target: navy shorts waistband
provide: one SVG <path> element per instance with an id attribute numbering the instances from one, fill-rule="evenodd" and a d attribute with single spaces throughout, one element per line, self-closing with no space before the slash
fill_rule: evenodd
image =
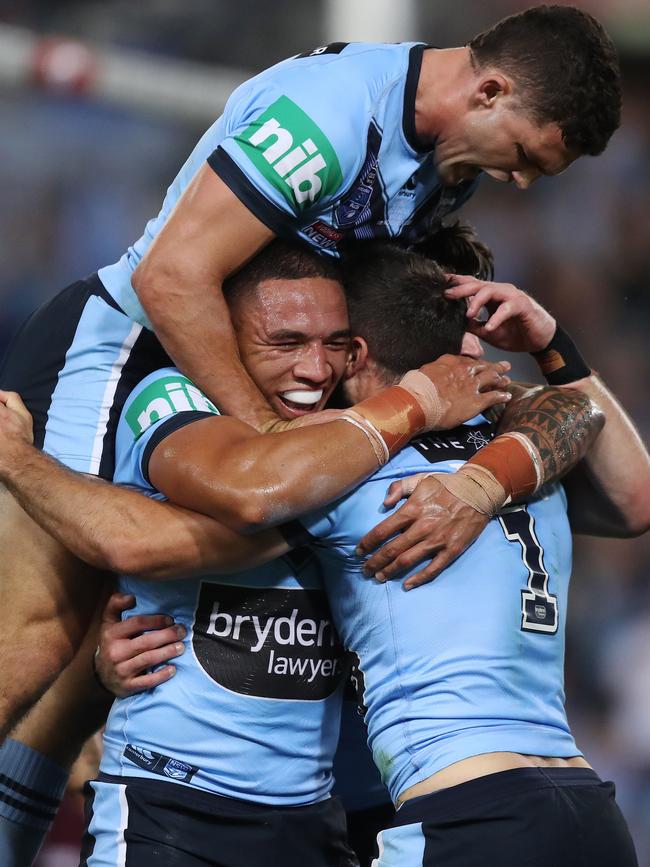
<path id="1" fill-rule="evenodd" d="M 578 786 L 592 786 L 601 785 L 604 781 L 590 768 L 570 768 L 526 767 L 512 769 L 491 774 L 435 792 L 410 799 L 399 808 L 392 823 L 392 827 L 416 823 L 428 819 L 440 821 L 452 816 L 460 810 L 472 809 L 486 803 L 513 797 L 525 792 L 546 788 L 558 788 Z"/>

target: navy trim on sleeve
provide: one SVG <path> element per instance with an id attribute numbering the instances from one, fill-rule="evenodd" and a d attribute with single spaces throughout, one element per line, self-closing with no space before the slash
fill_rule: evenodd
<path id="1" fill-rule="evenodd" d="M 291 230 L 292 218 L 267 199 L 257 190 L 235 162 L 220 145 L 208 158 L 207 162 L 216 174 L 220 177 L 247 208 L 262 222 L 278 236 L 287 237 L 293 237 Z"/>
<path id="2" fill-rule="evenodd" d="M 430 145 L 424 145 L 418 140 L 415 123 L 415 105 L 416 95 L 424 51 L 428 46 L 424 44 L 417 44 L 410 49 L 408 69 L 404 93 L 403 120 L 403 130 L 407 141 L 416 152 L 427 152 L 433 149 Z"/>
<path id="3" fill-rule="evenodd" d="M 297 548 L 314 543 L 318 540 L 297 520 L 292 520 L 276 527 L 287 543 L 293 548 Z"/>
<path id="4" fill-rule="evenodd" d="M 151 456 L 156 447 L 166 438 L 174 432 L 192 423 L 205 418 L 214 418 L 219 416 L 214 413 L 203 411 L 197 411 L 196 410 L 179 412 L 166 420 L 154 431 L 146 445 L 141 458 L 141 468 L 143 476 L 148 483 L 151 484 L 148 472 L 148 467 Z"/>

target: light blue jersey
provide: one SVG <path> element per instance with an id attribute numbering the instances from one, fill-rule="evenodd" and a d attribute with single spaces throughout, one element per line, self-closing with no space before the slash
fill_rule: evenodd
<path id="1" fill-rule="evenodd" d="M 299 552 L 254 570 L 232 575 L 159 582 L 120 577 L 120 591 L 135 594 L 138 606 L 132 613 L 166 612 L 188 628 L 185 654 L 174 661 L 178 671 L 173 679 L 151 690 L 114 702 L 106 728 L 101 771 L 112 776 L 164 779 L 225 796 L 274 805 L 306 804 L 327 798 L 332 784 L 331 764 L 338 736 L 344 669 L 342 646 L 333 628 L 317 562 L 309 554 Z M 217 413 L 216 408 L 177 370 L 169 367 L 146 377 L 128 398 L 118 426 L 115 481 L 162 500 L 147 479 L 148 458 L 158 441 L 183 425 Z"/>
<path id="2" fill-rule="evenodd" d="M 425 45 L 413 43 L 393 44 L 336 43 L 279 63 L 241 85 L 232 94 L 221 117 L 204 134 L 168 190 L 159 215 L 148 223 L 143 235 L 118 262 L 99 271 L 102 282 L 121 308 L 139 324 L 150 325 L 131 286 L 131 275 L 194 175 L 206 161 L 253 214 L 280 236 L 302 239 L 321 251 L 335 255 L 350 241 L 402 237 L 414 240 L 428 233 L 435 221 L 464 202 L 476 188 L 475 180 L 444 188 L 437 175 L 433 153 L 418 142 L 415 127 L 415 96 Z"/>
<path id="3" fill-rule="evenodd" d="M 453 763 L 478 754 L 496 751 L 563 757 L 579 755 L 565 716 L 563 680 L 564 629 L 571 562 L 571 539 L 562 487 L 554 485 L 525 507 L 511 507 L 492 520 L 471 547 L 430 584 L 406 593 L 400 580 L 381 584 L 363 577 L 354 549 L 359 539 L 386 515 L 382 504 L 390 482 L 416 472 L 453 472 L 492 436 L 491 425 L 475 423 L 444 434 L 428 434 L 403 451 L 364 484 L 334 505 L 301 521 L 314 540 L 324 574 L 334 620 L 346 648 L 357 653 L 364 682 L 361 698 L 367 710 L 368 739 L 377 765 L 394 801 L 401 792 Z"/>

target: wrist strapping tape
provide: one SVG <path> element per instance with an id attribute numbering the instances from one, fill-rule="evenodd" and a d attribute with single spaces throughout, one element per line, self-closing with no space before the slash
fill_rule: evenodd
<path id="1" fill-rule="evenodd" d="M 499 436 L 481 450 L 455 473 L 437 477 L 440 482 L 455 496 L 482 514 L 493 516 L 507 503 L 535 492 L 543 483 L 543 465 L 538 451 L 528 438 L 516 431 Z"/>
<path id="2" fill-rule="evenodd" d="M 432 427 L 440 417 L 442 412 L 441 402 L 436 387 L 426 375 L 418 371 L 411 371 L 405 375 L 398 385 L 391 387 L 345 411 L 341 417 L 345 420 L 363 430 L 372 445 L 380 465 L 384 464 L 390 457 L 402 448 L 417 434 Z"/>

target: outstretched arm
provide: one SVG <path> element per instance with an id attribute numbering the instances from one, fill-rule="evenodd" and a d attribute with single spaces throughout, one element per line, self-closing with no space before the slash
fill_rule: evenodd
<path id="1" fill-rule="evenodd" d="M 255 567 L 285 553 L 288 547 L 278 532 L 270 530 L 252 537 L 244 537 L 206 516 L 145 496 L 141 493 L 72 471 L 32 446 L 32 418 L 18 395 L 0 391 L 0 478 L 26 512 L 44 529 L 82 560 L 102 569 L 155 579 L 171 578 L 204 572 L 227 573 Z"/>
<path id="2" fill-rule="evenodd" d="M 342 413 L 342 418 L 324 424 L 273 434 L 260 435 L 236 419 L 221 417 L 202 419 L 170 433 L 153 451 L 147 472 L 154 486 L 176 504 L 207 514 L 240 532 L 253 532 L 278 524 L 331 502 L 364 480 L 419 431 L 457 424 L 470 406 L 497 403 L 507 381 L 504 365 L 445 355 L 437 361 L 405 376 L 398 386 L 394 386 Z"/>
<path id="3" fill-rule="evenodd" d="M 209 564 L 213 571 L 228 571 L 257 565 L 258 549 L 266 540 L 247 541 L 206 518 L 72 472 L 31 447 L 31 417 L 17 395 L 3 391 L 0 395 L 0 478 L 32 518 L 85 561 L 116 571 L 162 577 L 197 571 Z M 235 418 L 219 417 L 195 422 L 169 436 L 155 449 L 150 474 L 155 485 L 174 500 L 227 522 L 232 529 L 260 529 L 331 500 L 374 471 L 378 464 L 377 444 L 360 425 L 343 421 L 263 437 Z M 447 357 L 426 368 L 435 368 L 435 378 L 445 386 L 434 390 L 439 422 L 464 408 L 494 404 L 502 392 L 481 390 L 503 384 L 503 365 L 469 364 L 467 359 Z M 358 406 L 360 420 L 375 418 L 379 431 L 383 424 L 400 433 L 404 442 L 422 425 L 431 424 L 432 412 L 426 396 L 410 394 L 403 388 L 392 388 L 372 403 Z M 400 424 L 389 425 L 396 406 L 385 398 L 388 393 L 401 398 Z M 465 398 L 451 402 L 459 387 Z M 417 375 L 434 388 L 423 372 Z M 278 539 L 268 541 L 273 551 Z M 400 447 L 399 437 L 391 445 Z"/>

